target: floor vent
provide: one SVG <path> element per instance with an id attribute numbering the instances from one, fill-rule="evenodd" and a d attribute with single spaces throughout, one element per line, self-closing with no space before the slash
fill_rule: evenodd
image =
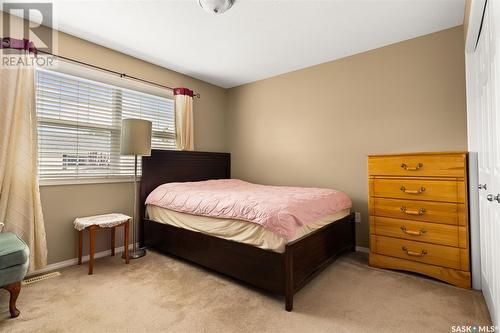
<path id="1" fill-rule="evenodd" d="M 51 278 L 61 275 L 61 273 L 57 271 L 58 272 L 54 272 L 37 276 L 33 277 L 23 280 L 22 284 L 25 285 L 31 284 L 37 282 Z"/>

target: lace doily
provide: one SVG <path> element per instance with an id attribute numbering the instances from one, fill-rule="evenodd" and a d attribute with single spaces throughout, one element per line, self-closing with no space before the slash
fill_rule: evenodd
<path id="1" fill-rule="evenodd" d="M 80 231 L 88 227 L 93 225 L 97 225 L 100 227 L 113 227 L 121 224 L 132 218 L 131 217 L 123 214 L 117 213 L 111 213 L 113 214 L 108 214 L 93 216 L 76 218 L 73 223 L 75 228 Z"/>

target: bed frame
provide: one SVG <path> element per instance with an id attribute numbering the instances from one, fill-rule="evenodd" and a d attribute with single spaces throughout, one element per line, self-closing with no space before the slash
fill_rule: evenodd
<path id="1" fill-rule="evenodd" d="M 196 232 L 142 218 L 140 222 L 139 236 L 141 245 L 169 255 L 182 258 L 270 292 L 285 296 L 285 310 L 292 311 L 294 294 L 345 251 L 355 251 L 355 230 L 354 215 L 350 215 L 287 244 L 284 253 L 278 253 Z M 142 158 L 142 174 L 140 186 L 140 216 L 145 217 L 145 201 L 150 192 L 160 185 L 169 182 L 197 181 L 230 178 L 230 154 L 226 153 L 197 152 L 153 150 L 151 156 Z"/>

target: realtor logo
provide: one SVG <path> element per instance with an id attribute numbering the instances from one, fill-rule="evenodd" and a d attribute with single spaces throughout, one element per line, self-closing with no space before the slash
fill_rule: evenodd
<path id="1" fill-rule="evenodd" d="M 38 50 L 47 53 L 53 53 L 53 7 L 52 3 L 20 3 L 13 2 L 9 3 L 4 3 L 0 4 L 0 10 L 8 14 L 4 16 L 1 37 L 8 37 L 28 40 L 32 41 Z"/>

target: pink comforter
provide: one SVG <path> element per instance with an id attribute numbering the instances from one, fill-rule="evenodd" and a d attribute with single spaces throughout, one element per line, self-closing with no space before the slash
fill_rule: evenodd
<path id="1" fill-rule="evenodd" d="M 323 217 L 351 207 L 351 200 L 345 193 L 329 189 L 258 185 L 235 179 L 222 179 L 196 182 L 174 183 L 163 184 L 150 193 L 146 201 L 146 205 L 153 205 L 180 212 L 211 217 L 243 220 L 259 224 L 265 228 L 280 235 L 288 240 L 293 239 L 298 228 L 313 222 Z"/>

